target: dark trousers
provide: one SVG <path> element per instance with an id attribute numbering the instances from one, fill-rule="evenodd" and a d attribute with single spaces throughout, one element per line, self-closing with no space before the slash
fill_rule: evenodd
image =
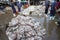
<path id="1" fill-rule="evenodd" d="M 50 10 L 50 16 L 55 16 L 56 12 L 55 10 Z"/>
<path id="2" fill-rule="evenodd" d="M 45 14 L 49 13 L 48 12 L 48 8 L 46 6 L 45 10 Z"/>
<path id="3" fill-rule="evenodd" d="M 12 4 L 10 5 L 13 11 L 13 13 L 16 13 L 16 9 L 15 8 L 14 3 L 10 3 Z"/>
<path id="4" fill-rule="evenodd" d="M 20 12 L 21 11 L 22 3 L 17 2 L 18 12 Z"/>

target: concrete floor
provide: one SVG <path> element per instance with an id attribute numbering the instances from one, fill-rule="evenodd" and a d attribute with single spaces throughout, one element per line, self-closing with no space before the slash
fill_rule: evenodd
<path id="1" fill-rule="evenodd" d="M 48 17 L 43 20 L 45 20 L 44 25 L 46 27 L 47 31 L 47 35 L 44 40 L 60 40 L 60 28 L 55 24 L 55 20 L 51 21 L 53 20 L 49 20 L 49 17 Z"/>
<path id="2" fill-rule="evenodd" d="M 4 12 L 6 13 L 4 14 L 0 14 L 0 40 L 8 40 L 8 39 L 5 33 L 6 28 L 6 24 L 10 23 L 9 22 L 13 17 L 12 12 L 9 10 Z"/>

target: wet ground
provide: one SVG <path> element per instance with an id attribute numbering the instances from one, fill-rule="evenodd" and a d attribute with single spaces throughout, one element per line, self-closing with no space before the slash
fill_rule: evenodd
<path id="1" fill-rule="evenodd" d="M 59 27 L 55 24 L 55 20 L 50 20 L 49 14 L 48 17 L 44 16 L 40 17 L 36 16 L 33 17 L 39 22 L 41 22 L 41 23 L 46 29 L 47 33 L 45 38 L 42 39 L 45 40 L 60 40 L 60 27 Z"/>
<path id="2" fill-rule="evenodd" d="M 53 21 L 49 20 L 49 15 L 48 17 L 42 16 L 43 17 L 34 16 L 32 17 L 36 19 L 36 21 L 41 22 L 41 24 L 45 27 L 47 32 L 47 36 L 44 38 L 42 39 L 45 40 L 60 40 L 60 27 L 58 27 L 55 23 L 55 21 Z M 1 15 L 0 20 L 0 24 L 4 24 L 8 23 L 9 20 L 11 20 L 11 15 L 9 16 L 7 15 L 3 15 L 3 18 Z M 7 18 L 8 16 L 9 18 L 10 19 Z M 5 19 L 6 17 L 6 21 Z"/>
<path id="3" fill-rule="evenodd" d="M 49 17 L 46 18 L 45 16 L 44 20 L 44 24 L 43 24 L 47 31 L 47 36 L 43 39 L 46 40 L 60 40 L 60 28 L 55 24 L 55 20 L 49 20 Z"/>

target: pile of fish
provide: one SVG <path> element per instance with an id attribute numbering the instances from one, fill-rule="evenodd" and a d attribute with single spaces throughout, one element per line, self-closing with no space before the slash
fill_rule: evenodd
<path id="1" fill-rule="evenodd" d="M 41 5 L 35 7 L 35 11 L 32 12 L 32 15 L 39 15 L 39 16 L 44 14 L 45 12 L 45 6 Z"/>
<path id="2" fill-rule="evenodd" d="M 42 24 L 41 26 L 41 23 L 36 21 L 35 19 L 29 16 L 25 16 L 19 15 L 17 17 L 12 19 L 10 23 L 9 21 L 9 26 L 6 31 L 6 35 L 8 36 L 9 40 L 42 40 L 42 37 L 43 39 L 46 34 L 46 30 Z"/>
<path id="3" fill-rule="evenodd" d="M 32 12 L 31 15 L 39 15 L 45 12 L 45 6 L 41 5 L 37 6 L 30 6 L 22 11 L 21 12 L 20 14 L 26 15 L 30 15 L 30 12 Z"/>

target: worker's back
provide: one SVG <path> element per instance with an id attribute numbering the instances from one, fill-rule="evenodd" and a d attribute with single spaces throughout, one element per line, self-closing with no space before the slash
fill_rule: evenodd
<path id="1" fill-rule="evenodd" d="M 57 8 L 57 10 L 60 9 L 60 2 L 57 2 L 56 10 Z M 57 12 L 60 14 L 60 11 Z"/>
<path id="2" fill-rule="evenodd" d="M 57 4 L 57 2 L 55 1 L 53 2 L 51 2 L 51 10 L 55 10 L 55 8 Z"/>

